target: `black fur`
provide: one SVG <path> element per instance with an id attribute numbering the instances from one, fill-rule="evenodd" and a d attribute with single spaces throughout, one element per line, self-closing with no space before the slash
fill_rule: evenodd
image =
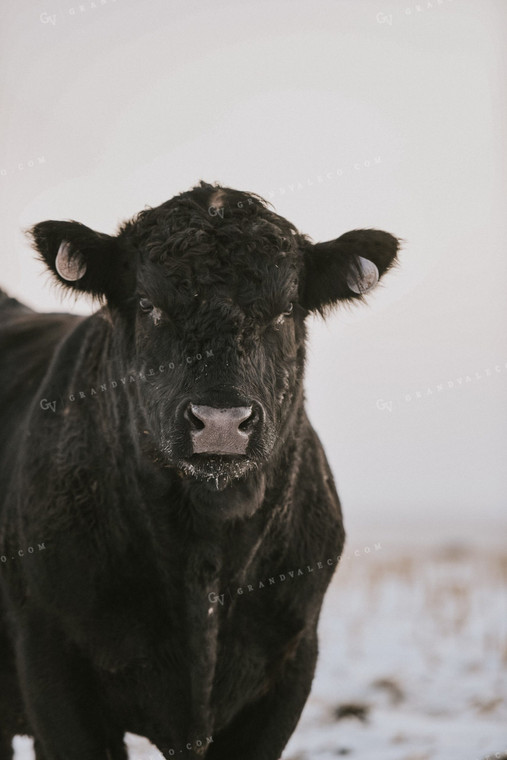
<path id="1" fill-rule="evenodd" d="M 43 222 L 32 229 L 33 242 L 51 270 L 62 239 L 88 267 L 79 281 L 65 284 L 103 299 L 103 307 L 90 317 L 35 313 L 10 298 L 0 298 L 0 349 L 3 371 L 0 389 L 1 440 L 0 575 L 3 603 L 0 621 L 0 760 L 10 758 L 9 739 L 22 732 L 36 736 L 37 760 L 120 760 L 126 756 L 122 737 L 127 730 L 148 737 L 165 755 L 214 760 L 277 760 L 296 725 L 310 690 L 317 654 L 316 626 L 324 593 L 342 550 L 344 535 L 340 505 L 326 458 L 304 411 L 305 318 L 310 310 L 323 311 L 340 300 L 360 298 L 347 288 L 346 277 L 357 265 L 357 255 L 374 260 L 382 275 L 396 259 L 397 240 L 376 230 L 351 232 L 332 242 L 315 245 L 254 195 L 204 184 L 138 216 L 123 226 L 116 237 L 101 235 L 76 222 Z M 262 410 L 262 418 L 243 457 L 193 455 L 179 411 L 188 400 L 215 405 L 239 405 L 248 398 Z M 139 308 L 139 298 L 148 299 L 156 309 L 150 315 Z"/>

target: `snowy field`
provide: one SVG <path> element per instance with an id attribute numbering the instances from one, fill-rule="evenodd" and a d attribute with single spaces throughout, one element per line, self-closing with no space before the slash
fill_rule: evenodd
<path id="1" fill-rule="evenodd" d="M 321 655 L 312 694 L 298 728 L 284 754 L 284 760 L 335 760 L 339 756 L 369 760 L 481 760 L 489 755 L 507 757 L 507 553 L 469 550 L 458 545 L 410 554 L 386 548 L 366 555 L 359 549 L 344 562 L 327 597 L 321 624 Z"/>
<path id="2" fill-rule="evenodd" d="M 283 756 L 283 760 L 335 760 L 339 757 L 361 760 L 478 760 L 507 757 L 507 552 L 491 548 L 473 549 L 461 544 L 409 551 L 373 542 L 367 546 L 351 544 L 329 590 L 320 623 L 320 658 L 311 696 L 298 727 Z M 128 736 L 131 760 L 157 760 L 163 756 L 142 738 Z M 31 742 L 25 738 L 16 738 L 16 760 L 32 760 Z"/>

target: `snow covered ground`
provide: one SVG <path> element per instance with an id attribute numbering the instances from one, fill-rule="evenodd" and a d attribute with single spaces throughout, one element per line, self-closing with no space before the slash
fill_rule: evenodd
<path id="1" fill-rule="evenodd" d="M 507 758 L 507 553 L 495 547 L 471 548 L 465 544 L 409 549 L 371 542 L 368 546 L 350 546 L 328 592 L 320 624 L 320 659 L 311 696 L 298 727 L 284 753 L 283 760 L 335 760 L 339 757 L 361 760 L 475 760 Z M 131 760 L 156 760 L 163 757 L 145 740 L 134 736 L 128 738 Z M 16 760 L 32 760 L 30 740 L 16 738 Z"/>
<path id="2" fill-rule="evenodd" d="M 344 562 L 327 597 L 321 624 L 321 656 L 311 697 L 298 728 L 284 754 L 285 760 L 335 760 L 339 756 L 369 760 L 481 760 L 490 754 L 498 758 L 507 752 L 507 553 L 485 550 L 475 551 L 457 545 L 408 553 L 387 547 L 369 554 L 355 549 Z"/>

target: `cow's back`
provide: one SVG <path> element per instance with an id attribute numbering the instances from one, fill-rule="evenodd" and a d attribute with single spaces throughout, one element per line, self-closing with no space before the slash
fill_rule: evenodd
<path id="1" fill-rule="evenodd" d="M 82 317 L 62 313 L 44 314 L 36 312 L 0 291 L 0 429 L 3 433 L 0 437 L 0 457 L 4 456 L 4 449 L 13 446 L 13 438 L 23 426 L 28 410 L 47 371 L 56 347 L 69 331 Z"/>

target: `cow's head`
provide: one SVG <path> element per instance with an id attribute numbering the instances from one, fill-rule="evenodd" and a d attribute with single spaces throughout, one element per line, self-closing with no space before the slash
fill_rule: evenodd
<path id="1" fill-rule="evenodd" d="M 220 490 L 264 465 L 288 439 L 291 426 L 302 407 L 302 385 L 305 356 L 305 319 L 311 312 L 323 313 L 341 301 L 363 300 L 365 294 L 394 263 L 399 242 L 390 234 L 376 230 L 356 230 L 329 242 L 314 244 L 257 196 L 204 183 L 155 208 L 144 210 L 121 228 L 117 236 L 102 235 L 76 222 L 46 221 L 31 230 L 36 246 L 51 270 L 63 285 L 104 298 L 125 360 L 145 372 L 148 380 L 138 387 L 147 427 L 166 463 L 175 466 L 185 478 Z M 157 369 L 150 380 L 149 368 Z"/>

